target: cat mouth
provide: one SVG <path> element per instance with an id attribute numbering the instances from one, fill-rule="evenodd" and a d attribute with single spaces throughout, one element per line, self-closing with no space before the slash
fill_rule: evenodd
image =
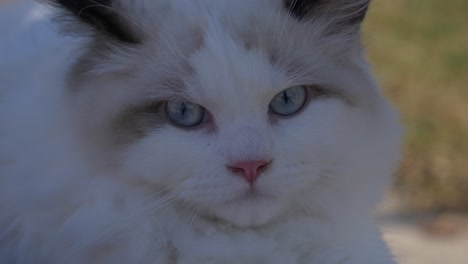
<path id="1" fill-rule="evenodd" d="M 257 187 L 253 186 L 241 194 L 237 197 L 232 200 L 231 202 L 245 202 L 252 201 L 260 199 L 265 199 L 274 198 L 260 191 Z"/>
<path id="2" fill-rule="evenodd" d="M 227 215 L 224 214 L 220 215 L 218 211 L 219 210 L 201 212 L 199 216 L 202 220 L 215 225 L 219 226 L 223 226 L 233 228 L 244 228 L 248 227 L 251 228 L 256 227 L 259 225 L 241 224 L 234 220 L 232 214 L 245 214 L 246 211 L 250 212 L 260 203 L 268 203 L 268 204 L 273 202 L 273 198 L 266 195 L 262 194 L 258 191 L 253 190 L 249 190 L 243 194 L 225 203 L 222 207 L 232 207 L 233 211 Z"/>

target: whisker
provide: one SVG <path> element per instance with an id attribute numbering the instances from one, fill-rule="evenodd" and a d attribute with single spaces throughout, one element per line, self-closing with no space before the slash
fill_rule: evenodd
<path id="1" fill-rule="evenodd" d="M 153 203 L 144 206 L 141 210 L 137 211 L 132 211 L 130 214 L 123 218 L 117 219 L 114 223 L 110 223 L 106 229 L 102 231 L 100 235 L 99 235 L 91 241 L 83 245 L 78 246 L 74 251 L 74 255 L 83 255 L 99 242 L 103 241 L 122 229 L 127 223 L 132 222 L 133 219 L 157 210 L 160 210 L 173 203 L 177 201 L 177 197 L 171 193 L 169 193 L 164 196 Z M 145 199 L 148 200 L 148 198 Z"/>
<path id="2" fill-rule="evenodd" d="M 172 189 L 178 185 L 180 184 L 176 183 L 174 184 L 164 188 L 161 190 L 155 193 L 153 193 L 147 197 L 142 201 L 144 203 L 150 200 L 156 196 L 157 196 Z"/>
<path id="3" fill-rule="evenodd" d="M 184 229 L 183 233 L 187 234 L 189 233 L 191 228 L 195 222 L 200 211 L 204 208 L 205 208 L 205 203 L 201 204 L 200 204 L 193 209 L 189 215 L 189 217 Z M 183 246 L 185 247 L 186 246 L 185 242 L 189 242 L 187 241 L 185 241 Z M 191 208 L 190 206 L 189 208 Z"/>

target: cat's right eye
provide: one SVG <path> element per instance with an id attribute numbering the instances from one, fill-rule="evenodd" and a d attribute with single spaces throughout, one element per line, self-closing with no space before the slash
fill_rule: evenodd
<path id="1" fill-rule="evenodd" d="M 179 126 L 186 127 L 194 127 L 200 125 L 204 121 L 205 117 L 206 110 L 202 106 L 186 101 L 168 101 L 165 106 L 165 110 L 166 114 L 170 121 Z"/>

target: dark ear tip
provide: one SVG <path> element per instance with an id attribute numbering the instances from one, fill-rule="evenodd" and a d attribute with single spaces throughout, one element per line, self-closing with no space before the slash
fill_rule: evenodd
<path id="1" fill-rule="evenodd" d="M 337 17 L 341 19 L 340 24 L 356 24 L 362 22 L 366 15 L 371 0 L 284 0 L 284 7 L 291 15 L 300 20 L 312 17 L 328 16 L 329 17 Z"/>
<path id="2" fill-rule="evenodd" d="M 126 17 L 121 14 L 115 5 L 115 1 L 111 0 L 38 0 L 64 10 L 68 15 L 73 17 L 82 23 L 89 26 L 98 33 L 118 41 L 133 44 L 141 42 L 134 32 L 131 30 Z"/>
<path id="3" fill-rule="evenodd" d="M 317 5 L 318 0 L 285 0 L 284 2 L 284 6 L 287 11 L 296 18 L 300 20 L 307 16 L 309 13 L 310 9 L 314 9 L 312 8 Z"/>

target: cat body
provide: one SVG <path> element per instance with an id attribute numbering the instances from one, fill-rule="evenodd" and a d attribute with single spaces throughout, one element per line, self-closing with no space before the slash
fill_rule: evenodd
<path id="1" fill-rule="evenodd" d="M 4 11 L 0 16 L 13 26 L 5 28 L 6 36 L 0 43 L 0 263 L 36 264 L 77 263 L 159 263 L 182 264 L 215 263 L 388 264 L 395 263 L 370 214 L 391 182 L 399 157 L 401 130 L 397 114 L 382 95 L 363 56 L 359 27 L 369 3 L 363 0 L 312 1 L 258 0 L 197 0 L 71 1 L 50 1 L 57 9 L 27 3 L 16 11 Z M 52 21 L 60 12 L 64 21 Z"/>

